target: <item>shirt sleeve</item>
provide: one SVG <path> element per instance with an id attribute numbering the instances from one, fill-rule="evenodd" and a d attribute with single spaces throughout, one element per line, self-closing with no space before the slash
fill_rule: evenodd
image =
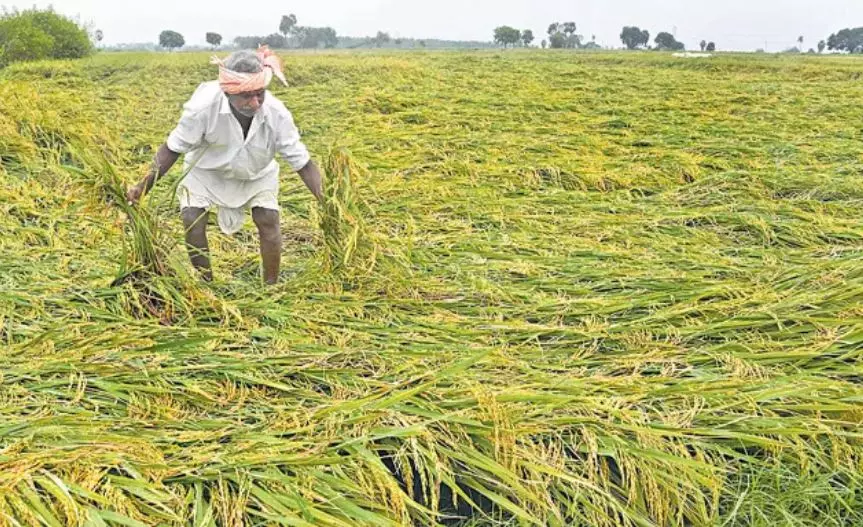
<path id="1" fill-rule="evenodd" d="M 286 112 L 280 122 L 277 132 L 277 151 L 290 166 L 296 171 L 300 170 L 307 165 L 311 158 L 306 146 L 302 143 L 299 132 L 290 113 Z"/>
<path id="2" fill-rule="evenodd" d="M 199 147 L 203 144 L 206 125 L 205 120 L 207 112 L 196 108 L 192 108 L 191 103 L 186 103 L 183 113 L 176 127 L 170 134 L 166 143 L 168 148 L 175 153 L 185 154 Z"/>

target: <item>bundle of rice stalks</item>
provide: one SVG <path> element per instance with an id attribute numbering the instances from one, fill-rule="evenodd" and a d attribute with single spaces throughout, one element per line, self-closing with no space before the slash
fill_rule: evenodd
<path id="1" fill-rule="evenodd" d="M 324 246 L 324 270 L 348 283 L 354 283 L 358 280 L 376 275 L 391 282 L 406 271 L 405 256 L 396 248 L 387 246 L 384 237 L 370 227 L 368 221 L 374 219 L 373 211 L 360 194 L 356 180 L 365 176 L 365 170 L 352 160 L 346 149 L 336 148 L 329 152 L 324 165 L 325 177 L 324 188 L 325 200 L 313 214 L 323 236 Z"/>
<path id="2" fill-rule="evenodd" d="M 70 151 L 82 167 L 65 167 L 93 183 L 102 199 L 119 209 L 125 216 L 125 235 L 123 239 L 123 257 L 120 262 L 118 276 L 111 282 L 111 287 L 123 287 L 130 294 L 123 303 L 129 313 L 138 318 L 149 316 L 158 318 L 164 323 L 170 322 L 179 310 L 188 312 L 188 301 L 182 287 L 186 273 L 177 262 L 171 261 L 170 256 L 178 244 L 167 228 L 161 227 L 158 211 L 145 197 L 138 205 L 128 204 L 124 179 L 106 156 L 92 148 L 70 145 Z"/>

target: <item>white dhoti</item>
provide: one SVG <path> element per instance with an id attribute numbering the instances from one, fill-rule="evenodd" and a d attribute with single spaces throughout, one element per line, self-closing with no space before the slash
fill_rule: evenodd
<path id="1" fill-rule="evenodd" d="M 233 234 L 241 230 L 245 220 L 246 210 L 256 207 L 275 210 L 279 210 L 278 198 L 279 188 L 278 165 L 274 163 L 274 169 L 267 170 L 263 176 L 256 179 L 245 179 L 225 178 L 224 173 L 198 169 L 192 169 L 180 183 L 177 188 L 177 196 L 181 209 L 191 207 L 209 210 L 216 207 L 219 227 L 226 234 Z"/>

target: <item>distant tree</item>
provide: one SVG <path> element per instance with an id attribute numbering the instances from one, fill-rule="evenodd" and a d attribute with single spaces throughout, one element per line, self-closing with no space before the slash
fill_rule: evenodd
<path id="1" fill-rule="evenodd" d="M 560 23 L 556 22 L 549 25 L 548 30 L 548 46 L 554 49 L 569 48 L 578 48 L 582 46 L 583 36 L 575 34 L 576 26 L 576 22 L 568 22 Z"/>
<path id="2" fill-rule="evenodd" d="M 379 48 L 391 41 L 391 36 L 387 33 L 382 31 L 378 31 L 377 35 L 373 39 L 376 46 Z"/>
<path id="3" fill-rule="evenodd" d="M 101 43 L 104 37 L 104 33 L 101 29 L 97 29 L 94 34 L 94 38 L 97 43 Z"/>
<path id="4" fill-rule="evenodd" d="M 419 44 L 422 48 L 425 48 L 427 45 L 425 40 L 421 40 L 420 39 Z"/>
<path id="5" fill-rule="evenodd" d="M 331 27 L 325 27 L 320 29 L 320 34 L 321 42 L 325 48 L 330 49 L 335 48 L 338 44 L 339 41 L 336 30 Z"/>
<path id="6" fill-rule="evenodd" d="M 159 40 L 159 46 L 173 50 L 174 49 L 183 47 L 185 43 L 184 37 L 180 33 L 170 30 L 165 30 L 160 33 Z"/>
<path id="7" fill-rule="evenodd" d="M 295 46 L 299 48 L 317 48 L 317 36 L 314 28 L 310 27 L 295 25 L 291 31 Z M 288 41 L 286 39 L 285 44 L 287 45 Z"/>
<path id="8" fill-rule="evenodd" d="M 679 51 L 685 49 L 685 45 L 675 39 L 673 35 L 667 32 L 660 32 L 656 37 L 654 41 L 657 45 L 657 49 L 664 50 Z"/>
<path id="9" fill-rule="evenodd" d="M 403 39 L 399 38 L 394 40 L 394 44 L 397 46 L 401 46 L 402 42 L 403 44 Z"/>
<path id="10" fill-rule="evenodd" d="M 220 34 L 212 32 L 206 32 L 206 39 L 207 43 L 211 45 L 215 48 L 221 44 L 222 38 Z"/>
<path id="11" fill-rule="evenodd" d="M 283 36 L 287 40 L 289 34 L 291 34 L 297 25 L 297 17 L 293 14 L 288 15 L 283 15 L 281 19 L 279 27 L 279 31 Z"/>
<path id="12" fill-rule="evenodd" d="M 706 51 L 711 52 L 715 52 L 716 50 L 716 44 L 712 41 L 708 43 L 706 47 Z"/>
<path id="13" fill-rule="evenodd" d="M 547 40 L 543 39 L 541 42 L 541 45 L 542 49 L 546 49 L 546 48 L 548 44 Z"/>
<path id="14" fill-rule="evenodd" d="M 797 38 L 798 47 L 802 50 L 803 49 L 804 37 L 804 36 L 803 37 L 802 35 Z"/>
<path id="15" fill-rule="evenodd" d="M 507 26 L 500 26 L 494 30 L 494 42 L 504 46 L 511 45 L 515 46 L 521 39 L 521 32 L 513 27 Z"/>
<path id="16" fill-rule="evenodd" d="M 533 42 L 535 38 L 533 33 L 531 29 L 527 29 L 521 32 L 521 40 L 527 48 Z"/>
<path id="17" fill-rule="evenodd" d="M 823 53 L 827 45 L 825 41 L 824 40 L 820 40 L 817 46 L 818 48 L 818 53 Z"/>
<path id="18" fill-rule="evenodd" d="M 847 28 L 831 35 L 827 40 L 827 49 L 831 50 L 842 51 L 850 53 L 863 53 L 863 27 L 853 28 Z"/>
<path id="19" fill-rule="evenodd" d="M 337 45 L 339 40 L 336 31 L 330 27 L 313 27 L 297 26 L 292 29 L 294 35 L 297 40 L 297 46 L 304 49 L 314 49 L 322 47 L 327 48 L 333 48 Z M 280 34 L 275 36 L 281 38 Z"/>
<path id="20" fill-rule="evenodd" d="M 263 44 L 273 49 L 283 49 L 287 47 L 287 41 L 284 36 L 278 33 L 271 33 L 258 42 L 259 44 Z"/>
<path id="21" fill-rule="evenodd" d="M 562 32 L 558 32 L 551 35 L 550 34 L 549 43 L 550 48 L 555 49 L 562 49 L 567 47 L 567 38 Z"/>
<path id="22" fill-rule="evenodd" d="M 633 26 L 625 26 L 620 35 L 620 39 L 627 48 L 631 50 L 634 50 L 644 46 L 648 46 L 650 35 L 646 29 L 642 31 L 639 27 Z"/>
<path id="23" fill-rule="evenodd" d="M 700 48 L 703 53 L 706 49 L 707 45 L 708 44 L 706 40 L 702 40 L 700 43 Z"/>

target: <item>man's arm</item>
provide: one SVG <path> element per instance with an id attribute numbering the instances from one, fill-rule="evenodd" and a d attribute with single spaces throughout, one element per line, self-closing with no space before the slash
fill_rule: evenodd
<path id="1" fill-rule="evenodd" d="M 145 194 L 151 190 L 157 180 L 165 175 L 171 169 L 178 159 L 181 154 L 173 151 L 168 148 L 167 144 L 162 144 L 156 154 L 153 165 L 148 173 L 142 181 L 128 190 L 127 197 L 130 203 L 136 203 Z"/>
<path id="2" fill-rule="evenodd" d="M 307 164 L 297 172 L 307 187 L 320 203 L 324 201 L 322 176 L 314 161 L 310 160 Z"/>

